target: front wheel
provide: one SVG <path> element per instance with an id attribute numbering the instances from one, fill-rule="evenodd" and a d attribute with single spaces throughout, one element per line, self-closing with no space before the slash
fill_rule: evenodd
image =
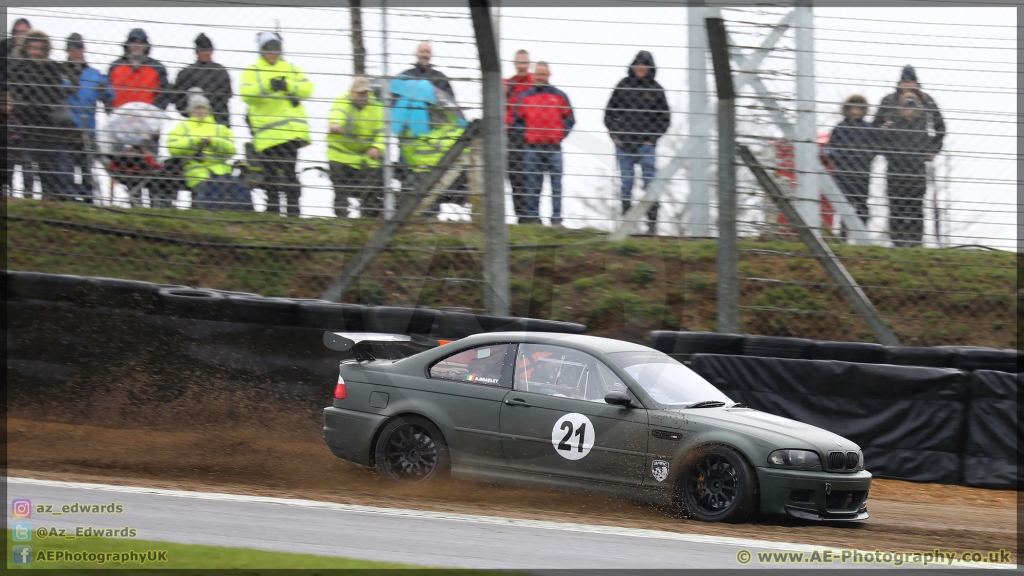
<path id="1" fill-rule="evenodd" d="M 679 477 L 679 494 L 686 509 L 692 517 L 705 522 L 743 522 L 750 518 L 757 503 L 757 481 L 755 473 L 744 457 L 734 450 L 725 446 L 712 446 L 698 449 L 687 458 Z"/>
<path id="2" fill-rule="evenodd" d="M 403 484 L 413 484 L 431 481 L 447 473 L 450 463 L 448 448 L 439 429 L 426 419 L 404 415 L 388 423 L 381 432 L 376 448 L 375 459 L 377 468 L 386 479 Z"/>

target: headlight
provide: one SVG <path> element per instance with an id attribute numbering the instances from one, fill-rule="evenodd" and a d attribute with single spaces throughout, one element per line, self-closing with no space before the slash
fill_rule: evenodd
<path id="1" fill-rule="evenodd" d="M 857 466 L 861 469 L 864 469 L 864 456 L 862 451 L 858 450 L 859 460 L 859 466 Z"/>
<path id="2" fill-rule="evenodd" d="M 821 462 L 817 453 L 812 451 L 802 450 L 784 449 L 772 452 L 768 458 L 768 463 L 773 466 L 779 467 L 798 468 L 806 468 L 821 467 Z"/>

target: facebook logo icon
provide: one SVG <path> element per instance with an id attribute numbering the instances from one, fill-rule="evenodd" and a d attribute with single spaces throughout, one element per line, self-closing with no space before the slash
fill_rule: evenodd
<path id="1" fill-rule="evenodd" d="M 32 551 L 30 546 L 14 546 L 12 549 L 12 560 L 13 564 L 20 565 L 30 564 L 32 560 Z"/>

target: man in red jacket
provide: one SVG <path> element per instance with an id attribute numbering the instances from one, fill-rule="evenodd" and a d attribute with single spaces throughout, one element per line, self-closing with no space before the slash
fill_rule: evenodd
<path id="1" fill-rule="evenodd" d="M 533 75 L 529 73 L 530 61 L 528 51 L 521 49 L 516 53 L 514 62 L 516 74 L 504 81 L 504 91 L 507 103 L 506 111 L 507 137 L 507 152 L 508 174 L 512 192 L 514 209 L 517 216 L 521 221 L 527 217 L 526 208 L 526 176 L 524 164 L 525 146 L 522 129 L 512 127 L 512 112 L 516 99 L 535 85 Z"/>
<path id="2" fill-rule="evenodd" d="M 156 106 L 160 110 L 165 109 L 171 98 L 166 70 L 162 64 L 149 56 L 150 46 L 146 32 L 141 29 L 132 29 L 124 45 L 124 55 L 112 64 L 108 76 L 109 82 L 115 93 L 113 104 L 115 108 L 131 102 L 142 102 Z"/>
<path id="3" fill-rule="evenodd" d="M 551 186 L 552 209 L 551 226 L 561 226 L 561 196 L 562 158 L 561 143 L 574 126 L 574 116 L 570 101 L 565 93 L 549 84 L 550 68 L 546 62 L 538 62 L 533 73 L 535 86 L 522 94 L 516 101 L 513 111 L 513 128 L 522 129 L 526 150 L 524 160 L 527 182 L 526 217 L 518 219 L 520 223 L 540 223 L 539 202 L 545 172 L 549 174 Z"/>

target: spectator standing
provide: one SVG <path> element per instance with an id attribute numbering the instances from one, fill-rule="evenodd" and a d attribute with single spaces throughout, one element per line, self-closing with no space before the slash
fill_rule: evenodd
<path id="1" fill-rule="evenodd" d="M 903 108 L 901 96 L 906 93 L 911 92 L 916 95 L 921 104 L 921 108 L 915 116 L 915 123 L 916 127 L 922 127 L 929 132 L 931 141 L 929 147 L 930 151 L 929 160 L 933 160 L 935 155 L 941 152 L 946 129 L 943 117 L 937 104 L 933 98 L 922 90 L 915 70 L 910 64 L 902 69 L 896 91 L 884 97 L 880 103 L 872 122 L 873 127 L 880 127 L 887 122 L 894 122 L 903 116 Z"/>
<path id="2" fill-rule="evenodd" d="M 16 60 L 23 57 L 22 51 L 25 37 L 31 29 L 31 24 L 26 18 L 18 18 L 14 23 L 11 30 L 10 37 L 3 39 L 0 43 L 0 54 L 3 58 L 2 69 L 0 69 L 3 84 L 7 83 L 9 58 Z"/>
<path id="3" fill-rule="evenodd" d="M 302 102 L 312 95 L 314 87 L 300 68 L 282 58 L 282 39 L 277 33 L 261 31 L 256 38 L 260 55 L 256 63 L 246 68 L 242 75 L 240 95 L 249 108 L 247 117 L 253 137 L 253 146 L 264 174 L 264 187 L 267 193 L 267 212 L 279 214 L 279 193 L 285 193 L 287 215 L 300 215 L 299 202 L 301 190 L 296 171 L 298 150 L 310 143 L 307 113 Z"/>
<path id="4" fill-rule="evenodd" d="M 194 87 L 199 87 L 211 103 L 211 110 L 216 122 L 225 126 L 230 126 L 228 102 L 233 95 L 230 77 L 226 68 L 222 65 L 213 61 L 213 42 L 202 32 L 195 39 L 196 62 L 179 72 L 172 89 L 175 106 L 182 115 L 188 116 L 188 91 Z"/>
<path id="5" fill-rule="evenodd" d="M 863 223 L 867 226 L 870 215 L 868 203 L 871 166 L 872 161 L 878 152 L 877 130 L 865 120 L 868 109 L 867 99 L 858 93 L 846 99 L 841 109 L 844 119 L 833 129 L 825 151 L 834 164 L 833 177 L 838 187 L 848 201 L 852 204 Z M 845 224 L 842 228 L 842 236 L 846 238 L 846 229 Z"/>
<path id="6" fill-rule="evenodd" d="M 516 53 L 514 62 L 516 74 L 504 81 L 504 91 L 506 100 L 507 150 L 508 175 L 512 191 L 513 206 L 517 217 L 522 221 L 527 215 L 526 210 L 527 180 L 524 166 L 525 146 L 522 129 L 512 126 L 512 111 L 516 100 L 534 85 L 534 77 L 529 71 L 530 63 L 529 52 L 521 49 Z"/>
<path id="7" fill-rule="evenodd" d="M 571 104 L 566 94 L 549 83 L 551 72 L 547 62 L 537 62 L 534 72 L 534 87 L 522 93 L 514 105 L 512 126 L 522 130 L 526 150 L 524 160 L 527 176 L 526 217 L 520 219 L 520 223 L 540 223 L 539 203 L 545 172 L 549 175 L 551 186 L 552 214 L 551 225 L 561 227 L 561 182 L 563 167 L 561 143 L 574 126 L 575 121 Z"/>
<path id="8" fill-rule="evenodd" d="M 15 129 L 13 111 L 13 102 L 5 84 L 0 92 L 0 113 L 3 117 L 3 135 L 4 179 L 3 184 L 5 197 L 11 195 L 13 191 L 13 157 L 10 151 L 17 146 L 12 146 Z"/>
<path id="9" fill-rule="evenodd" d="M 418 78 L 430 80 L 433 85 L 444 92 L 454 101 L 455 97 L 453 89 L 447 76 L 442 72 L 433 67 L 431 63 L 432 55 L 432 48 L 429 42 L 424 41 L 419 44 L 417 50 L 416 55 L 417 61 L 413 68 L 407 70 L 401 74 L 411 78 Z"/>
<path id="10" fill-rule="evenodd" d="M 16 64 L 23 56 L 23 49 L 25 37 L 31 29 L 31 23 L 26 18 L 18 18 L 13 25 L 10 37 L 0 41 L 0 53 L 4 59 L 0 71 L 3 86 L 8 87 L 9 64 Z M 12 174 L 16 164 L 22 167 L 23 184 L 26 195 L 30 195 L 34 189 L 36 177 L 36 170 L 28 156 L 27 150 L 19 146 L 12 146 L 10 153 L 13 157 L 8 161 L 13 163 L 10 167 Z M 16 112 L 9 116 L 12 122 L 16 122 Z M 17 130 L 8 137 L 17 139 Z"/>
<path id="11" fill-rule="evenodd" d="M 101 102 L 108 114 L 111 108 L 114 96 L 106 76 L 88 64 L 85 59 L 84 41 L 80 34 L 74 32 L 66 39 L 66 48 L 68 59 L 65 65 L 68 79 L 74 90 L 68 102 L 79 134 L 71 141 L 69 146 L 73 167 L 80 171 L 82 184 L 81 188 L 84 194 L 97 198 L 98 194 L 93 173 L 93 167 L 96 151 L 96 105 Z"/>
<path id="12" fill-rule="evenodd" d="M 329 113 L 328 155 L 330 175 L 335 192 L 335 212 L 338 217 L 347 216 L 348 198 L 358 199 L 361 218 L 376 218 L 383 210 L 381 159 L 384 153 L 384 109 L 382 104 L 372 93 L 369 81 L 363 77 L 355 77 L 349 92 L 337 97 Z"/>
<path id="13" fill-rule="evenodd" d="M 882 124 L 881 133 L 881 149 L 887 161 L 886 188 L 890 209 L 889 225 L 891 238 L 897 247 L 907 247 L 920 246 L 923 238 L 924 223 L 923 200 L 926 193 L 926 162 L 934 157 L 935 147 L 934 138 L 928 134 L 922 117 L 928 113 L 916 92 L 908 91 L 900 96 L 899 116 Z"/>
<path id="14" fill-rule="evenodd" d="M 192 207 L 213 210 L 253 210 L 249 189 L 239 180 L 232 176 L 232 167 L 227 163 L 236 153 L 234 135 L 228 127 L 216 122 L 212 114 L 212 104 L 199 87 L 194 87 L 189 90 L 186 110 L 188 119 L 179 123 L 168 135 L 167 146 L 172 157 L 181 158 L 183 162 L 182 170 L 186 185 L 192 192 Z"/>
<path id="15" fill-rule="evenodd" d="M 664 89 L 655 79 L 656 69 L 652 53 L 644 50 L 639 52 L 629 67 L 627 76 L 618 83 L 606 107 L 604 121 L 614 143 L 621 181 L 620 195 L 623 216 L 630 210 L 635 177 L 635 167 L 640 166 L 644 190 L 648 187 L 654 179 L 656 168 L 656 142 L 669 129 L 671 117 Z M 649 234 L 656 234 L 658 204 L 654 203 L 647 212 Z"/>
<path id="16" fill-rule="evenodd" d="M 124 45 L 124 55 L 111 65 L 108 77 L 115 94 L 113 106 L 118 107 L 131 102 L 141 102 L 152 105 L 161 110 L 165 109 L 170 100 L 169 84 L 166 70 L 164 65 L 150 56 L 151 48 L 148 37 L 144 30 L 137 28 L 131 30 Z"/>
<path id="17" fill-rule="evenodd" d="M 30 31 L 25 38 L 24 51 L 25 57 L 10 66 L 9 79 L 15 102 L 15 111 L 24 125 L 23 146 L 27 151 L 28 161 L 37 164 L 44 197 L 51 194 L 63 200 L 73 197 L 76 193 L 68 149 L 70 136 L 77 133 L 73 117 L 67 105 L 71 92 L 71 87 L 66 81 L 64 68 L 58 63 L 50 59 L 51 45 L 48 35 L 40 31 Z"/>
<path id="18" fill-rule="evenodd" d="M 935 100 L 922 90 L 915 70 L 910 64 L 902 69 L 896 91 L 883 98 L 872 122 L 873 126 L 887 129 L 883 136 L 887 165 L 887 194 L 890 200 L 890 235 L 897 246 L 907 246 L 918 245 L 923 237 L 923 200 L 927 187 L 927 168 L 925 163 L 932 161 L 941 151 L 946 132 L 946 128 L 942 114 Z M 907 93 L 912 95 L 912 110 L 908 109 Z M 897 134 L 901 130 L 906 130 L 905 134 Z"/>

